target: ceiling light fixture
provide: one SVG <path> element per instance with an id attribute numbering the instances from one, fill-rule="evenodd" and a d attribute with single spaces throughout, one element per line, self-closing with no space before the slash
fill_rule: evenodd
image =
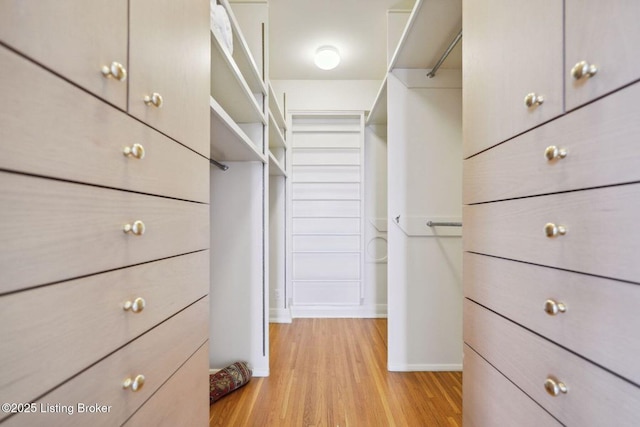
<path id="1" fill-rule="evenodd" d="M 340 56 L 338 51 L 335 47 L 331 46 L 323 46 L 317 49 L 314 61 L 317 67 L 323 70 L 330 70 L 335 68 L 340 62 Z"/>

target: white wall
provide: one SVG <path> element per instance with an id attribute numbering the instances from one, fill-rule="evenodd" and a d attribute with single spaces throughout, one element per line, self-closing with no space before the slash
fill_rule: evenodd
<path id="1" fill-rule="evenodd" d="M 459 228 L 451 233 L 459 236 L 433 236 L 425 222 L 432 218 L 445 218 L 449 220 L 461 220 L 462 159 L 461 148 L 461 92 L 459 79 L 447 88 L 407 87 L 396 75 L 400 75 L 414 86 L 453 80 L 445 69 L 438 74 L 443 78 L 427 82 L 426 71 L 399 70 L 388 77 L 388 233 L 389 249 L 388 272 L 388 368 L 393 371 L 428 370 L 456 370 L 462 368 L 462 244 Z M 400 214 L 400 226 L 393 219 Z"/>
<path id="2" fill-rule="evenodd" d="M 377 80 L 272 80 L 271 83 L 280 104 L 288 111 L 365 111 L 371 108 L 381 82 Z M 283 103 L 283 93 L 286 93 L 286 108 Z"/>

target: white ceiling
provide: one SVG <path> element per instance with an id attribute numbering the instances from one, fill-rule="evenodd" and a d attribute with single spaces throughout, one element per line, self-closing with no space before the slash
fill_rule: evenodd
<path id="1" fill-rule="evenodd" d="M 270 78 L 276 80 L 302 79 L 359 80 L 382 80 L 385 76 L 387 68 L 387 10 L 401 8 L 411 10 L 414 0 L 269 0 L 269 26 Z M 336 69 L 328 71 L 319 70 L 312 62 L 316 49 L 323 45 L 334 45 L 339 51 L 343 60 Z"/>

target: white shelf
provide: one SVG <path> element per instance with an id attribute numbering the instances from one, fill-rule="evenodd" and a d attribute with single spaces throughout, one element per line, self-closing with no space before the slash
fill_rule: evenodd
<path id="1" fill-rule="evenodd" d="M 389 71 L 398 68 L 421 69 L 429 69 L 434 66 L 462 28 L 462 0 L 437 1 L 431 0 L 417 0 L 409 18 L 408 22 L 390 63 Z M 445 61 L 442 68 L 461 68 L 461 44 L 460 42 Z"/>
<path id="2" fill-rule="evenodd" d="M 243 35 L 237 20 L 230 5 L 227 0 L 220 0 L 221 5 L 225 8 L 229 17 L 233 34 L 233 44 L 234 50 L 233 57 L 240 71 L 245 78 L 248 85 L 252 93 L 266 95 L 268 90 L 262 79 L 261 75 L 249 48 L 245 38 Z"/>
<path id="3" fill-rule="evenodd" d="M 275 157 L 270 151 L 269 153 L 269 175 L 274 176 L 282 176 L 286 177 L 287 175 L 286 171 L 285 171 Z"/>
<path id="4" fill-rule="evenodd" d="M 265 164 L 267 159 L 245 133 L 214 98 L 210 96 L 210 122 L 211 132 L 210 137 L 211 155 L 213 159 L 220 161 L 260 161 Z"/>
<path id="5" fill-rule="evenodd" d="M 275 93 L 272 88 L 271 84 L 268 85 L 269 93 L 269 109 L 272 113 L 274 117 L 275 121 L 279 128 L 286 132 L 287 129 L 286 122 L 283 109 L 280 106 L 277 100 Z"/>
<path id="6" fill-rule="evenodd" d="M 279 127 L 278 127 L 273 115 L 272 112 L 269 112 L 269 147 L 274 148 L 282 148 L 287 149 L 287 145 L 283 135 L 282 134 Z"/>
<path id="7" fill-rule="evenodd" d="M 385 77 L 375 99 L 372 107 L 367 117 L 366 121 L 366 125 L 387 124 L 387 77 Z"/>
<path id="8" fill-rule="evenodd" d="M 226 49 L 216 35 L 211 30 L 211 94 L 236 123 L 259 123 L 266 124 L 266 118 L 237 65 Z"/>

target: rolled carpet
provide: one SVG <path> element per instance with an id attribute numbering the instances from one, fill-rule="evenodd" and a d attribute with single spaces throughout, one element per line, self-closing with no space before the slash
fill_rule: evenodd
<path id="1" fill-rule="evenodd" d="M 249 367 L 246 362 L 236 362 L 210 375 L 210 405 L 224 396 L 248 383 L 252 376 L 252 371 Z"/>

